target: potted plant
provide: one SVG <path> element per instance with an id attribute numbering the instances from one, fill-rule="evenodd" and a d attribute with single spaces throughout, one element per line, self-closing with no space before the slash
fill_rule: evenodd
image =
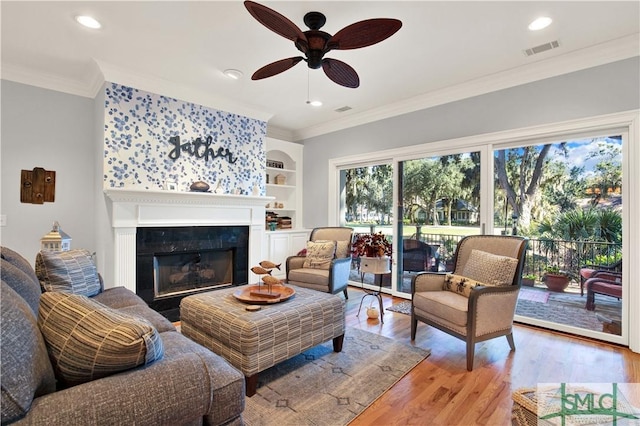
<path id="1" fill-rule="evenodd" d="M 355 239 L 352 245 L 352 252 L 354 256 L 361 258 L 360 267 L 361 272 L 382 273 L 388 273 L 390 269 L 390 259 L 392 252 L 392 245 L 387 239 L 385 235 L 380 232 L 379 233 L 363 234 L 358 234 Z"/>
<path id="2" fill-rule="evenodd" d="M 545 269 L 545 273 L 543 277 L 543 281 L 549 290 L 556 292 L 563 292 L 568 286 L 570 281 L 570 277 L 568 272 L 562 270 L 557 266 L 547 266 Z"/>
<path id="3" fill-rule="evenodd" d="M 538 277 L 534 274 L 526 274 L 522 276 L 522 278 L 521 282 L 523 286 L 526 286 L 533 287 L 537 278 Z"/>

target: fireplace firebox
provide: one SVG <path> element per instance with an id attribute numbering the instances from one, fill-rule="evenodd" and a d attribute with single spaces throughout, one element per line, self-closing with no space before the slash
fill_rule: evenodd
<path id="1" fill-rule="evenodd" d="M 136 234 L 136 293 L 152 307 L 172 321 L 179 321 L 179 305 L 181 300 L 188 295 L 248 283 L 249 226 L 187 226 L 185 227 L 138 227 Z"/>

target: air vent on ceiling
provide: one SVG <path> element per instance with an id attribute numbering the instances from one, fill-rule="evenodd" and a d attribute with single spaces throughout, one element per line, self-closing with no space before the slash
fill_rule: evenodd
<path id="1" fill-rule="evenodd" d="M 336 111 L 334 112 L 339 112 L 339 113 L 347 111 L 352 109 L 352 107 L 348 106 L 344 106 L 334 110 Z"/>
<path id="2" fill-rule="evenodd" d="M 557 40 L 550 42 L 537 46 L 524 50 L 524 52 L 526 56 L 530 56 L 544 52 L 549 50 L 554 49 L 559 47 L 559 42 L 560 41 Z"/>

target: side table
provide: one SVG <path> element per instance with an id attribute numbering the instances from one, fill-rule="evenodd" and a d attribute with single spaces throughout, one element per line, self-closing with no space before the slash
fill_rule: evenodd
<path id="1" fill-rule="evenodd" d="M 361 258 L 360 273 L 361 271 L 361 283 L 362 289 L 365 293 L 361 300 L 358 311 L 357 316 L 359 316 L 364 299 L 368 296 L 373 296 L 377 298 L 379 303 L 379 308 L 381 323 L 384 323 L 383 317 L 384 313 L 381 291 L 382 285 L 382 275 L 391 273 L 390 264 L 390 258 L 385 256 L 386 257 L 375 258 L 365 257 Z M 370 273 L 374 274 L 374 285 L 378 284 L 378 290 L 371 290 L 364 288 L 364 273 Z"/>

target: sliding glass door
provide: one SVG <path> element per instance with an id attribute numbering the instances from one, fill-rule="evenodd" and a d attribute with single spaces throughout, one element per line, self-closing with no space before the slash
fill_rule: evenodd
<path id="1" fill-rule="evenodd" d="M 336 188 L 329 207 L 330 223 L 352 226 L 357 234 L 382 232 L 386 239 L 393 244 L 392 273 L 383 277 L 381 290 L 409 299 L 412 276 L 421 271 L 450 271 L 457 243 L 467 234 L 519 235 L 529 237 L 529 244 L 515 319 L 520 322 L 627 345 L 632 336 L 640 336 L 628 320 L 637 313 L 629 311 L 630 303 L 638 303 L 640 293 L 629 284 L 637 265 L 622 259 L 637 258 L 638 250 L 629 235 L 639 235 L 637 222 L 630 220 L 632 211 L 638 209 L 638 199 L 628 195 L 638 193 L 637 175 L 633 179 L 632 160 L 638 163 L 639 151 L 629 140 L 637 140 L 637 114 L 622 114 L 424 144 L 330 160 L 330 188 Z M 354 257 L 352 275 L 353 284 L 374 286 L 373 277 L 360 274 L 358 260 Z"/>
<path id="2" fill-rule="evenodd" d="M 402 293 L 411 293 L 411 278 L 417 273 L 423 271 L 439 271 L 452 270 L 452 260 L 458 241 L 466 235 L 480 234 L 480 188 L 481 168 L 479 150 L 457 154 L 448 154 L 403 160 L 398 162 L 399 191 L 397 207 L 399 220 L 396 225 L 397 245 L 397 290 Z"/>
<path id="3" fill-rule="evenodd" d="M 340 225 L 352 227 L 354 231 L 354 237 L 364 234 L 382 233 L 389 242 L 393 243 L 393 232 L 392 228 L 393 214 L 393 166 L 388 163 L 367 165 L 356 165 L 347 167 L 339 171 L 340 181 Z M 357 256 L 353 256 L 350 280 L 359 283 L 369 286 L 373 286 L 375 277 L 371 274 L 363 274 L 360 269 L 361 259 Z M 391 289 L 391 274 L 384 274 L 376 284 Z"/>
<path id="4" fill-rule="evenodd" d="M 518 321 L 589 336 L 596 336 L 603 333 L 620 337 L 623 332 L 624 293 L 622 288 L 623 190 L 623 137 L 617 134 L 602 136 L 583 137 L 539 144 L 515 146 L 494 151 L 494 228 L 504 233 L 513 233 L 530 237 L 523 277 L 523 284 L 516 311 Z"/>

